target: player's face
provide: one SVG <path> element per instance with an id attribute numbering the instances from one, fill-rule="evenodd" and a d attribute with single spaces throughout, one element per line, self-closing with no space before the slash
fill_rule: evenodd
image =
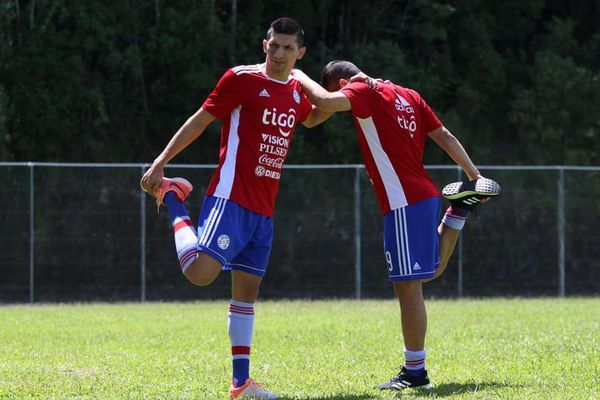
<path id="1" fill-rule="evenodd" d="M 303 47 L 299 48 L 296 35 L 281 34 L 273 32 L 268 40 L 263 40 L 263 49 L 266 55 L 266 67 L 268 75 L 275 79 L 286 80 L 294 66 L 296 61 L 302 58 L 307 48 Z"/>

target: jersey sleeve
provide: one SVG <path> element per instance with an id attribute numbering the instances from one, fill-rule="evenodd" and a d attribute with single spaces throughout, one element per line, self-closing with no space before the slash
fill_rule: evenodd
<path id="1" fill-rule="evenodd" d="M 241 89 L 240 78 L 233 70 L 229 69 L 220 79 L 201 107 L 219 119 L 227 118 L 233 109 L 242 103 L 245 95 L 245 91 Z"/>
<path id="2" fill-rule="evenodd" d="M 429 133 L 443 125 L 442 123 L 434 112 L 430 107 L 425 101 L 425 100 L 421 98 L 419 103 L 421 111 L 421 115 L 423 130 L 424 133 Z"/>
<path id="3" fill-rule="evenodd" d="M 300 107 L 298 115 L 298 120 L 301 122 L 305 121 L 312 110 L 312 104 L 308 99 L 304 93 L 302 93 L 301 96 L 301 100 Z"/>
<path id="4" fill-rule="evenodd" d="M 370 90 L 367 84 L 362 82 L 354 82 L 343 87 L 340 91 L 342 93 L 348 98 L 351 104 L 351 111 L 353 116 L 360 118 L 366 118 L 372 115 L 372 110 L 371 108 L 372 104 Z"/>

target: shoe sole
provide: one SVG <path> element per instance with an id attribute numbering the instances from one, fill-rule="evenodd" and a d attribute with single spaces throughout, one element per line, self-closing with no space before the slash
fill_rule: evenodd
<path id="1" fill-rule="evenodd" d="M 499 195 L 501 191 L 500 185 L 496 182 L 487 178 L 479 178 L 475 184 L 474 190 L 470 190 L 460 191 L 465 182 L 455 182 L 445 186 L 442 191 L 442 195 L 449 200 L 454 200 L 475 195 L 490 197 Z"/>

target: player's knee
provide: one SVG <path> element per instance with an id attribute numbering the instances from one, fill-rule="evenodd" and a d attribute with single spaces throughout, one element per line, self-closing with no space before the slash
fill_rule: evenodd
<path id="1" fill-rule="evenodd" d="M 186 273 L 185 275 L 190 283 L 191 283 L 197 286 L 209 286 L 216 278 L 217 277 L 211 278 L 213 277 L 202 276 L 190 275 Z"/>
<path id="2" fill-rule="evenodd" d="M 398 296 L 405 295 L 409 295 L 417 291 L 421 290 L 422 282 L 421 280 L 407 280 L 401 281 L 394 282 L 393 286 L 395 292 Z"/>
<path id="3" fill-rule="evenodd" d="M 206 266 L 199 262 L 194 262 L 187 268 L 184 274 L 189 281 L 193 284 L 197 286 L 207 286 L 214 282 L 218 275 L 220 271 L 220 267 L 216 268 Z"/>

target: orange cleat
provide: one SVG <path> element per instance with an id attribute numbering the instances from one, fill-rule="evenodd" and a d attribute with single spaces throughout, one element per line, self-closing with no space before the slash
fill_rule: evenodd
<path id="1" fill-rule="evenodd" d="M 248 378 L 245 383 L 245 384 L 239 387 L 235 387 L 234 382 L 232 382 L 229 392 L 229 398 L 234 399 L 242 399 L 265 400 L 270 400 L 279 398 L 277 395 L 266 390 L 259 384 L 252 379 Z"/>
<path id="2" fill-rule="evenodd" d="M 158 211 L 163 203 L 163 199 L 167 192 L 172 191 L 176 194 L 175 195 L 179 201 L 184 202 L 187 198 L 193 189 L 192 183 L 183 178 L 178 177 L 176 178 L 163 178 L 159 187 L 154 196 L 156 199 L 157 209 Z"/>

